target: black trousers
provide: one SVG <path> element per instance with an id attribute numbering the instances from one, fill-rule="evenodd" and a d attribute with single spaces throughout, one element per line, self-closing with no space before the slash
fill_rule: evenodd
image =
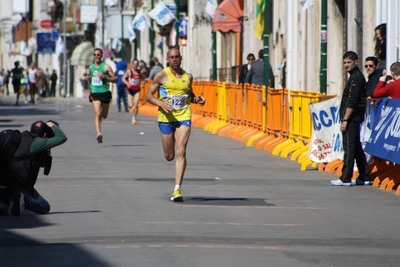
<path id="1" fill-rule="evenodd" d="M 356 162 L 359 173 L 358 179 L 361 181 L 370 181 L 370 174 L 368 164 L 361 144 L 360 137 L 360 122 L 347 121 L 347 131 L 344 133 L 342 133 L 344 153 L 344 161 L 342 169 L 342 174 L 340 178 L 343 183 L 350 183 L 353 175 L 354 163 L 354 159 Z"/>

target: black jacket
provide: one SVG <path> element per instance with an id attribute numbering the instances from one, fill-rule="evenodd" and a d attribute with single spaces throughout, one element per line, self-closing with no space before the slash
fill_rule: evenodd
<path id="1" fill-rule="evenodd" d="M 347 119 L 350 121 L 360 122 L 361 123 L 364 119 L 365 110 L 366 94 L 366 83 L 365 78 L 363 74 L 356 65 L 354 69 L 349 72 L 350 76 L 348 79 L 342 95 L 341 103 L 340 108 L 340 118 L 342 119 L 344 116 L 347 108 L 352 108 L 353 110 L 351 116 Z"/>
<path id="2" fill-rule="evenodd" d="M 369 97 L 373 97 L 373 93 L 379 81 L 380 77 L 382 74 L 380 69 L 378 69 L 373 72 L 373 73 L 368 76 L 368 80 L 366 83 L 366 96 Z"/>

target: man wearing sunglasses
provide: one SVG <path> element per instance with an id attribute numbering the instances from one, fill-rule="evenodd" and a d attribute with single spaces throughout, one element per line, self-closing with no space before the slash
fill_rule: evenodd
<path id="1" fill-rule="evenodd" d="M 176 145 L 175 182 L 175 187 L 170 199 L 171 201 L 178 202 L 184 201 L 181 192 L 181 187 L 186 166 L 186 149 L 189 139 L 191 131 L 191 103 L 198 104 L 202 106 L 205 104 L 205 99 L 201 96 L 195 96 L 192 90 L 193 75 L 185 72 L 180 66 L 182 58 L 179 50 L 172 48 L 167 52 L 167 61 L 170 66 L 165 68 L 154 76 L 153 82 L 146 96 L 146 101 L 159 107 L 158 116 L 158 123 L 161 134 L 161 139 L 165 157 L 167 161 L 172 161 L 175 157 L 175 143 Z M 160 97 L 158 100 L 154 95 L 158 90 Z"/>
<path id="2" fill-rule="evenodd" d="M 101 124 L 102 120 L 107 118 L 112 95 L 108 87 L 108 83 L 111 82 L 115 83 L 117 79 L 111 67 L 102 60 L 102 49 L 98 48 L 94 48 L 94 64 L 90 65 L 89 74 L 85 77 L 90 83 L 91 92 L 89 96 L 89 100 L 92 104 L 95 115 L 94 121 L 95 127 L 97 134 L 96 138 L 99 144 L 103 142 L 103 137 L 101 133 Z"/>
<path id="3" fill-rule="evenodd" d="M 380 76 L 382 76 L 382 70 L 378 68 L 378 60 L 375 56 L 370 56 L 365 59 L 365 65 L 364 65 L 366 72 L 368 75 L 368 80 L 366 84 L 366 96 L 369 97 L 373 97 L 373 93 L 375 88 L 379 81 Z"/>

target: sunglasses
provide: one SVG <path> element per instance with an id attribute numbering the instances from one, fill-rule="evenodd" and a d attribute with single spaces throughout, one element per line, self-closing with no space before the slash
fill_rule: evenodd
<path id="1" fill-rule="evenodd" d="M 103 56 L 100 54 L 92 54 L 95 56 Z"/>
<path id="2" fill-rule="evenodd" d="M 371 68 L 375 66 L 373 65 L 366 65 L 363 67 L 367 68 Z"/>

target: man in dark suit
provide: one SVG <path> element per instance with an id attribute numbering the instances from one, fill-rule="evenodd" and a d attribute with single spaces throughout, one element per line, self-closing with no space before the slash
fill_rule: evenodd
<path id="1" fill-rule="evenodd" d="M 264 85 L 264 67 L 263 56 L 264 52 L 262 48 L 258 54 L 259 59 L 254 62 L 251 66 L 251 67 L 246 76 L 245 83 L 250 83 L 256 85 Z M 275 87 L 274 84 L 274 75 L 271 64 L 269 64 L 269 86 L 273 88 Z"/>

